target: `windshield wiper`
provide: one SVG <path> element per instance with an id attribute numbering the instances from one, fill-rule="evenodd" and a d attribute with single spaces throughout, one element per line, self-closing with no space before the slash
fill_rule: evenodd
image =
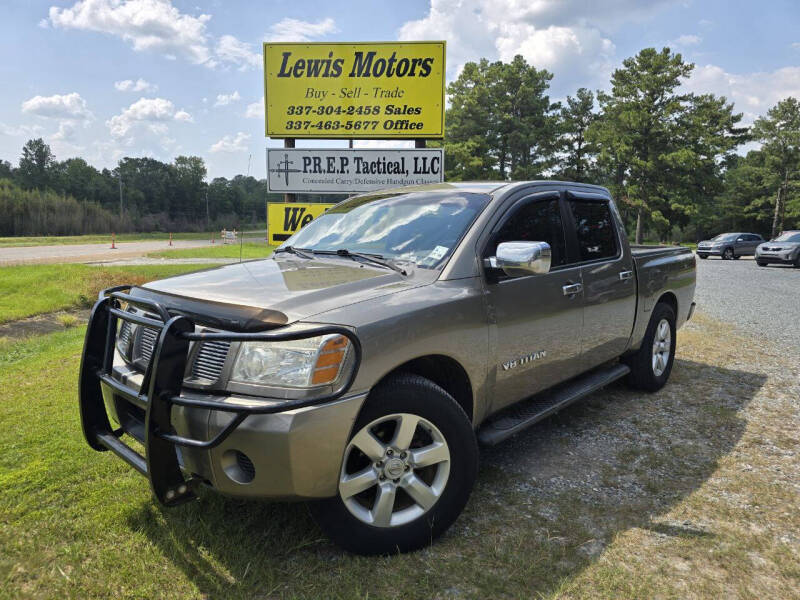
<path id="1" fill-rule="evenodd" d="M 282 252 L 287 252 L 308 259 L 314 259 L 313 251 L 309 251 L 305 249 L 293 247 L 294 246 L 285 246 L 275 250 L 275 253 Z"/>
<path id="2" fill-rule="evenodd" d="M 407 271 L 387 260 L 384 260 L 382 256 L 353 252 L 345 248 L 332 251 L 315 251 L 321 254 L 334 254 L 340 256 L 349 257 L 355 259 L 361 259 L 368 262 L 379 265 L 397 272 L 407 277 Z"/>

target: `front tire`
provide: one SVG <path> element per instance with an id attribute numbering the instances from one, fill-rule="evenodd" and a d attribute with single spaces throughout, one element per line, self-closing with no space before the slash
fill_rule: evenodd
<path id="1" fill-rule="evenodd" d="M 701 258 L 700 259 L 704 260 L 708 258 L 708 255 L 704 254 L 699 254 L 697 255 Z"/>
<path id="2" fill-rule="evenodd" d="M 732 260 L 734 257 L 734 252 L 732 248 L 726 248 L 722 255 L 722 259 L 725 260 Z"/>
<path id="3" fill-rule="evenodd" d="M 477 442 L 470 420 L 452 396 L 431 381 L 417 375 L 405 374 L 393 377 L 373 390 L 357 419 L 343 459 L 337 496 L 316 502 L 312 507 L 312 514 L 321 528 L 336 544 L 353 553 L 370 555 L 412 551 L 428 545 L 454 522 L 465 506 L 475 482 L 478 460 Z"/>
<path id="4" fill-rule="evenodd" d="M 665 385 L 670 375 L 674 360 L 676 345 L 676 320 L 675 311 L 667 303 L 658 303 L 654 309 L 641 345 L 638 351 L 624 360 L 632 370 L 626 380 L 631 387 L 649 392 L 656 392 Z"/>
<path id="5" fill-rule="evenodd" d="M 768 263 L 760 261 L 756 261 L 756 264 L 760 267 L 766 267 Z"/>

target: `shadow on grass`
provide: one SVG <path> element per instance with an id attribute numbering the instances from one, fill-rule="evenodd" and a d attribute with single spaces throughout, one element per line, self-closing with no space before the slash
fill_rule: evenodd
<path id="1" fill-rule="evenodd" d="M 332 546 L 316 527 L 303 504 L 284 504 L 231 500 L 207 493 L 198 502 L 178 509 L 161 509 L 152 504 L 140 506 L 129 517 L 130 528 L 144 532 L 170 562 L 179 567 L 205 597 L 350 597 L 354 596 L 424 598 L 458 595 L 467 597 L 544 596 L 568 583 L 594 562 L 617 533 L 638 527 L 663 536 L 698 539 L 715 535 L 700 524 L 663 522 L 661 516 L 703 484 L 742 436 L 746 423 L 740 414 L 767 379 L 758 374 L 677 359 L 670 384 L 656 395 L 646 395 L 615 385 L 533 427 L 504 444 L 484 451 L 478 483 L 464 514 L 444 537 L 426 550 L 408 555 L 368 559 L 349 555 Z"/>

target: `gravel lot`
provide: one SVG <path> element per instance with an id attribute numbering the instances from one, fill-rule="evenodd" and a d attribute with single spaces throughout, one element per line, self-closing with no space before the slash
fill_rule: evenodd
<path id="1" fill-rule="evenodd" d="M 702 260 L 698 258 L 697 263 L 698 269 L 696 299 L 698 312 L 733 325 L 763 341 L 800 354 L 800 269 L 779 265 L 760 268 L 751 257 L 733 261 L 725 261 L 713 258 Z"/>

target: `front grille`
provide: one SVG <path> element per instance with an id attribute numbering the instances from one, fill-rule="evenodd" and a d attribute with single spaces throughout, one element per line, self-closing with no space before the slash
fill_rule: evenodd
<path id="1" fill-rule="evenodd" d="M 199 350 L 196 355 L 191 369 L 191 373 L 193 377 L 201 378 L 216 381 L 220 376 L 230 349 L 230 343 L 221 341 L 202 342 Z"/>
<path id="2" fill-rule="evenodd" d="M 127 321 L 123 321 L 120 327 L 120 330 L 118 336 L 118 345 L 119 347 L 127 350 L 129 345 L 131 334 L 131 324 Z"/>
<path id="3" fill-rule="evenodd" d="M 119 348 L 127 348 L 132 346 L 130 353 L 126 355 L 126 360 L 136 369 L 141 372 L 145 371 L 153 357 L 155 347 L 159 338 L 160 330 L 144 326 L 132 326 L 130 322 L 124 320 L 120 325 L 117 340 Z M 189 353 L 192 358 L 188 375 L 191 379 L 200 379 L 209 382 L 217 382 L 221 377 L 230 349 L 230 342 L 224 341 L 201 342 L 198 351 Z"/>
<path id="4" fill-rule="evenodd" d="M 139 358 L 147 364 L 149 364 L 159 334 L 158 330 L 147 327 L 142 327 L 137 342 L 137 347 L 133 355 Z"/>

